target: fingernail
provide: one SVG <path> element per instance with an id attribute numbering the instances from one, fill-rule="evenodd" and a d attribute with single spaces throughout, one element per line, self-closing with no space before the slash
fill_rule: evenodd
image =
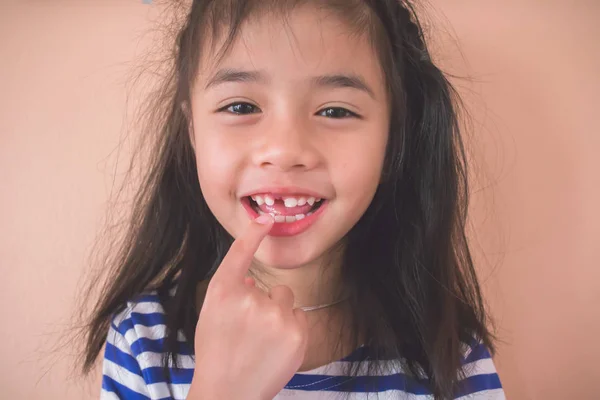
<path id="1" fill-rule="evenodd" d="M 270 214 L 265 214 L 261 215 L 257 218 L 255 220 L 257 223 L 262 224 L 268 224 L 273 221 L 273 219 Z"/>

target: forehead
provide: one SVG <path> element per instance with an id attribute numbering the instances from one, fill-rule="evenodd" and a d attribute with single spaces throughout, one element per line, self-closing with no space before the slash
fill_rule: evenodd
<path id="1" fill-rule="evenodd" d="M 309 5 L 296 8 L 284 15 L 280 13 L 269 13 L 253 16 L 244 21 L 231 44 L 226 47 L 227 31 L 222 34 L 212 43 L 205 46 L 199 67 L 199 81 L 206 81 L 216 71 L 223 68 L 260 70 L 266 71 L 271 75 L 283 75 L 287 77 L 300 79 L 305 76 L 341 72 L 359 74 L 374 84 L 383 78 L 379 58 L 365 27 L 353 27 L 339 15 L 329 10 Z"/>

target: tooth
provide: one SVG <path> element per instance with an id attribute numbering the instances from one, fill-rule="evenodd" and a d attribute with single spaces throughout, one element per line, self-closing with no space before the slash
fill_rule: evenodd
<path id="1" fill-rule="evenodd" d="M 306 198 L 302 197 L 300 199 L 299 197 L 297 204 L 298 206 L 302 206 L 306 204 Z"/>
<path id="2" fill-rule="evenodd" d="M 253 196 L 253 200 L 260 206 L 261 205 L 265 202 L 262 196 L 256 195 L 258 196 Z"/>
<path id="3" fill-rule="evenodd" d="M 274 218 L 275 222 L 278 223 L 282 223 L 286 221 L 286 217 L 281 215 L 275 215 Z"/>
<path id="4" fill-rule="evenodd" d="M 256 196 L 252 195 L 251 198 L 251 199 L 255 201 L 256 200 Z"/>
<path id="5" fill-rule="evenodd" d="M 315 198 L 314 197 L 310 197 L 307 199 L 307 203 L 311 206 L 313 206 L 315 202 Z"/>
<path id="6" fill-rule="evenodd" d="M 299 204 L 298 203 L 297 199 L 293 198 L 285 198 L 284 201 L 284 206 L 288 208 L 295 207 Z"/>
<path id="7" fill-rule="evenodd" d="M 305 216 L 304 214 L 303 214 L 298 214 L 295 216 L 296 220 L 300 220 L 306 217 Z"/>
<path id="8" fill-rule="evenodd" d="M 287 216 L 286 215 L 285 220 L 287 223 L 291 223 L 296 221 L 296 217 L 294 216 Z"/>
<path id="9" fill-rule="evenodd" d="M 273 198 L 267 195 L 264 198 L 264 200 L 265 204 L 269 206 L 273 206 L 275 201 L 274 200 Z"/>
<path id="10" fill-rule="evenodd" d="M 316 202 L 320 202 L 322 199 L 320 198 L 316 198 Z"/>

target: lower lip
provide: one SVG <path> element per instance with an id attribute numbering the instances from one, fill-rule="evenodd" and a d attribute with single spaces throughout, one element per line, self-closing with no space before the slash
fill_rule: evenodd
<path id="1" fill-rule="evenodd" d="M 287 236 L 294 236 L 302 233 L 308 229 L 321 215 L 328 204 L 328 200 L 322 200 L 322 204 L 316 211 L 302 219 L 291 223 L 285 222 L 279 223 L 275 223 L 269 234 L 271 236 L 276 236 L 280 237 Z M 256 219 L 260 215 L 252 207 L 249 200 L 246 198 L 242 200 L 242 204 L 249 215 L 252 219 Z"/>

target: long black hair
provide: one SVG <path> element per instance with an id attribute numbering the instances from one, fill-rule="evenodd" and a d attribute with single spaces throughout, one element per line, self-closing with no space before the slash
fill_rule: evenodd
<path id="1" fill-rule="evenodd" d="M 492 335 L 487 327 L 487 318 L 465 233 L 468 199 L 466 159 L 460 135 L 457 114 L 457 96 L 448 80 L 430 58 L 422 29 L 412 5 L 404 0 L 327 0 L 312 3 L 336 11 L 357 32 L 368 35 L 379 55 L 391 99 L 391 116 L 387 151 L 380 185 L 368 210 L 347 235 L 342 270 L 344 288 L 350 295 L 347 303 L 352 310 L 351 328 L 355 338 L 361 337 L 374 358 L 398 360 L 416 376 L 427 375 L 427 384 L 438 399 L 452 398 L 460 378 L 464 345 L 475 338 L 493 351 Z M 166 349 L 171 358 L 178 352 L 177 332 L 182 331 L 192 347 L 198 312 L 195 301 L 198 282 L 209 278 L 233 241 L 208 209 L 199 185 L 189 129 L 189 101 L 203 47 L 209 38 L 225 35 L 224 52 L 236 38 L 242 24 L 250 15 L 267 10 L 288 11 L 307 0 L 193 0 L 176 38 L 172 67 L 151 111 L 155 117 L 155 142 L 149 157 L 150 165 L 137 193 L 126 235 L 119 248 L 112 249 L 106 282 L 87 322 L 83 365 L 84 373 L 92 368 L 104 343 L 111 320 L 133 297 L 152 289 L 157 290 L 165 309 L 167 330 Z M 174 283 L 178 288 L 172 296 L 168 292 Z"/>

